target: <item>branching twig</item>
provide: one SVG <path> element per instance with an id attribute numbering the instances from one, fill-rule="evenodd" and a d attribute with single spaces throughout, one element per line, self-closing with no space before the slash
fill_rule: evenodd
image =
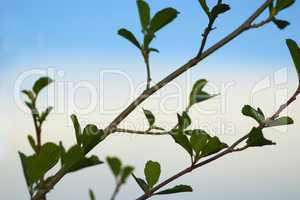
<path id="1" fill-rule="evenodd" d="M 195 164 L 187 168 L 167 179 L 155 187 L 149 192 L 144 194 L 138 198 L 136 199 L 139 200 L 144 200 L 149 198 L 157 191 L 168 184 L 184 175 L 185 175 L 203 166 L 221 158 L 228 154 L 232 153 L 237 152 L 243 151 L 249 148 L 248 144 L 241 148 L 235 148 L 249 137 L 249 133 L 239 139 L 229 147 L 225 150 L 214 156 L 197 164 Z M 288 107 L 291 103 L 295 101 L 297 97 L 300 93 L 300 83 L 298 87 L 292 96 L 288 99 L 286 103 L 282 104 L 276 112 L 262 124 L 257 128 L 263 128 L 268 122 L 273 120 L 277 118 L 282 111 Z"/>
<path id="2" fill-rule="evenodd" d="M 251 29 L 252 24 L 273 1 L 274 0 L 268 0 L 260 7 L 241 25 L 235 30 L 227 36 L 205 51 L 198 58 L 197 56 L 188 61 L 187 63 L 182 66 L 166 77 L 154 86 L 150 88 L 144 92 L 122 112 L 113 120 L 105 130 L 106 133 L 109 134 L 115 131 L 115 129 L 131 112 L 148 98 L 160 89 L 173 80 L 178 77 L 185 72 L 196 65 L 201 61 L 231 41 L 244 32 Z"/>
<path id="3" fill-rule="evenodd" d="M 259 28 L 273 21 L 274 20 L 274 16 L 269 16 L 268 18 L 258 23 L 255 23 L 251 25 L 251 28 Z"/>
<path id="4" fill-rule="evenodd" d="M 205 51 L 200 55 L 195 57 L 190 60 L 185 64 L 166 77 L 155 85 L 151 87 L 145 91 L 122 112 L 106 127 L 104 131 L 107 135 L 116 131 L 117 126 L 136 108 L 148 98 L 160 89 L 179 76 L 191 68 L 197 65 L 201 61 L 225 45 L 231 41 L 244 32 L 252 28 L 251 25 L 264 11 L 274 0 L 266 0 L 247 20 L 243 23 L 238 28 Z M 62 167 L 47 183 L 47 187 L 43 190 L 38 191 L 33 198 L 33 200 L 39 200 L 55 186 L 61 179 L 66 173 Z M 218 154 L 217 156 L 210 158 L 211 160 L 207 160 L 208 163 L 219 158 L 223 156 L 222 154 Z M 198 169 L 200 163 L 194 166 Z M 188 167 L 187 172 L 188 172 L 192 169 Z M 225 154 L 230 153 L 226 151 L 222 153 Z M 182 175 L 186 173 L 181 171 Z M 175 176 L 181 177 L 180 174 Z M 247 138 L 242 139 L 243 142 Z"/>

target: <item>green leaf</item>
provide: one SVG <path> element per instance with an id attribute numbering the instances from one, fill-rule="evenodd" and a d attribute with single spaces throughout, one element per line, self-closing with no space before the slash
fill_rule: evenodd
<path id="1" fill-rule="evenodd" d="M 201 130 L 193 130 L 191 134 L 190 142 L 196 154 L 196 157 L 200 155 L 201 151 L 203 151 L 204 147 L 206 146 L 207 142 L 210 137 L 209 136 L 205 131 Z"/>
<path id="2" fill-rule="evenodd" d="M 150 30 L 154 33 L 156 32 L 165 26 L 170 23 L 177 17 L 178 13 L 178 11 L 176 9 L 172 8 L 166 8 L 156 13 L 152 19 L 150 25 Z"/>
<path id="3" fill-rule="evenodd" d="M 300 50 L 297 44 L 294 40 L 290 39 L 286 40 L 287 45 L 289 49 L 291 55 L 297 71 L 299 81 L 300 83 Z"/>
<path id="4" fill-rule="evenodd" d="M 73 114 L 74 115 L 71 115 L 72 122 L 74 127 L 76 138 L 77 144 L 80 145 L 81 145 L 81 137 L 82 133 L 81 131 L 81 127 L 78 120 L 77 116 Z"/>
<path id="5" fill-rule="evenodd" d="M 166 129 L 160 127 L 154 126 L 153 125 L 152 129 L 163 131 Z"/>
<path id="6" fill-rule="evenodd" d="M 120 175 L 121 171 L 122 164 L 120 160 L 121 159 L 119 159 L 116 157 L 107 157 L 107 159 L 106 159 L 109 166 L 111 170 L 116 178 Z"/>
<path id="7" fill-rule="evenodd" d="M 140 44 L 134 35 L 128 30 L 124 28 L 123 28 L 119 30 L 118 33 L 121 36 L 126 39 L 138 48 L 141 49 L 141 45 Z"/>
<path id="8" fill-rule="evenodd" d="M 146 192 L 145 193 L 149 191 L 149 187 L 147 183 L 142 179 L 137 177 L 132 173 L 132 175 L 134 179 L 142 190 L 144 191 L 142 192 Z"/>
<path id="9" fill-rule="evenodd" d="M 131 175 L 134 169 L 132 166 L 127 166 L 122 169 L 121 179 L 121 183 L 124 183 L 122 184 L 126 183 L 127 178 L 130 176 L 130 173 Z"/>
<path id="10" fill-rule="evenodd" d="M 153 126 L 155 122 L 155 117 L 151 111 L 149 110 L 147 110 L 143 109 L 144 114 L 146 117 L 148 121 L 149 124 L 149 128 L 150 130 Z"/>
<path id="11" fill-rule="evenodd" d="M 36 95 L 37 96 L 41 90 L 53 82 L 53 80 L 51 78 L 47 77 L 42 77 L 38 79 L 35 83 L 33 87 L 33 90 Z"/>
<path id="12" fill-rule="evenodd" d="M 90 124 L 84 128 L 83 133 L 81 137 L 81 140 L 82 144 L 85 154 L 87 153 L 91 150 L 98 144 L 105 139 L 104 131 L 102 129 L 98 129 L 97 126 Z"/>
<path id="13" fill-rule="evenodd" d="M 32 148 L 36 153 L 38 150 L 36 143 L 34 139 L 31 135 L 26 136 L 28 137 L 28 140 Z"/>
<path id="14" fill-rule="evenodd" d="M 60 149 L 56 144 L 52 143 L 47 143 L 42 146 L 42 147 L 39 154 L 35 154 L 31 156 L 26 157 L 25 155 L 22 155 L 23 163 L 25 173 L 28 179 L 28 184 L 31 185 L 36 182 L 40 180 L 49 170 L 55 166 L 59 159 L 60 153 Z"/>
<path id="15" fill-rule="evenodd" d="M 64 157 L 65 159 L 66 151 L 63 145 L 62 141 L 59 142 L 60 152 L 61 166 L 62 168 L 65 162 Z"/>
<path id="16" fill-rule="evenodd" d="M 251 132 L 249 133 L 249 137 L 247 141 L 246 142 L 248 146 L 253 147 L 260 147 L 268 145 L 275 145 L 275 143 L 271 141 L 266 139 L 263 134 L 262 131 L 262 129 L 258 128 L 252 128 Z"/>
<path id="17" fill-rule="evenodd" d="M 205 146 L 202 151 L 201 157 L 204 157 L 212 155 L 219 152 L 220 151 L 228 147 L 228 145 L 224 143 L 221 142 L 218 137 L 214 136 L 216 137 L 209 138 L 209 139 L 206 145 Z"/>
<path id="18" fill-rule="evenodd" d="M 202 8 L 208 17 L 210 16 L 209 6 L 208 8 L 206 1 L 207 0 L 198 0 Z"/>
<path id="19" fill-rule="evenodd" d="M 63 165 L 66 170 L 71 172 L 73 170 L 70 170 L 75 164 L 84 158 L 84 153 L 82 149 L 79 145 L 75 144 L 77 145 L 72 146 L 63 156 L 62 159 Z"/>
<path id="20" fill-rule="evenodd" d="M 289 22 L 285 20 L 274 19 L 273 22 L 280 30 L 286 29 L 285 28 L 290 25 L 290 22 Z"/>
<path id="21" fill-rule="evenodd" d="M 296 0 L 277 0 L 275 8 L 277 11 L 278 12 L 285 9 L 289 7 L 296 2 L 294 1 Z"/>
<path id="22" fill-rule="evenodd" d="M 21 92 L 26 95 L 31 102 L 34 102 L 35 100 L 35 96 L 32 91 L 28 90 L 22 90 Z"/>
<path id="23" fill-rule="evenodd" d="M 71 173 L 69 172 L 74 172 L 85 168 L 92 167 L 98 165 L 103 164 L 103 162 L 99 160 L 100 159 L 96 156 L 94 155 L 90 157 L 89 158 L 85 157 L 80 160 L 73 165 L 73 166 L 69 168 L 68 172 Z"/>
<path id="24" fill-rule="evenodd" d="M 150 21 L 150 8 L 149 6 L 145 1 L 141 0 L 137 0 L 137 4 L 139 13 L 140 20 L 143 32 L 145 32 L 148 28 Z"/>
<path id="25" fill-rule="evenodd" d="M 245 105 L 242 109 L 242 114 L 249 117 L 253 118 L 255 120 L 260 124 L 264 123 L 265 119 L 265 117 L 263 113 L 260 109 L 256 110 L 249 105 Z"/>
<path id="26" fill-rule="evenodd" d="M 220 3 L 222 4 L 216 4 L 218 5 L 214 6 L 211 12 L 211 16 L 214 18 L 215 18 L 219 17 L 217 16 L 224 13 L 230 10 L 230 6 L 228 4 L 224 4 Z"/>
<path id="27" fill-rule="evenodd" d="M 294 123 L 293 119 L 289 117 L 283 117 L 279 118 L 269 122 L 269 123 L 266 124 L 267 127 L 281 126 L 285 125 L 289 125 Z"/>
<path id="28" fill-rule="evenodd" d="M 147 182 L 149 187 L 151 188 L 158 182 L 161 172 L 160 164 L 157 162 L 152 161 L 148 161 L 145 166 L 144 172 L 145 176 Z"/>
<path id="29" fill-rule="evenodd" d="M 185 110 L 182 114 L 182 115 L 177 114 L 178 122 L 178 128 L 181 130 L 183 130 L 190 126 L 192 122 L 191 119 L 186 111 Z"/>
<path id="30" fill-rule="evenodd" d="M 66 170 L 69 173 L 74 172 L 80 170 L 84 168 L 95 166 L 104 163 L 96 156 L 92 156 L 88 158 L 86 157 L 85 156 L 83 149 L 77 144 L 73 146 L 66 152 L 65 151 L 61 142 L 61 145 L 60 143 L 62 155 L 61 157 L 63 166 Z"/>
<path id="31" fill-rule="evenodd" d="M 191 156 L 193 156 L 193 149 L 191 144 L 187 136 L 182 133 L 181 131 L 173 130 L 171 135 L 176 143 L 183 147 L 189 154 Z"/>
<path id="32" fill-rule="evenodd" d="M 24 176 L 26 181 L 27 186 L 30 187 L 32 186 L 32 182 L 30 181 L 29 176 L 27 170 L 27 156 L 21 152 L 18 152 L 21 162 Z"/>
<path id="33" fill-rule="evenodd" d="M 159 50 L 154 48 L 149 48 L 149 50 L 148 48 L 149 52 L 154 52 L 159 53 Z"/>
<path id="34" fill-rule="evenodd" d="M 32 103 L 28 102 L 25 101 L 26 106 L 32 111 L 30 112 L 34 112 L 35 109 L 36 111 L 36 109 Z"/>
<path id="35" fill-rule="evenodd" d="M 44 122 L 50 113 L 53 109 L 53 107 L 49 106 L 51 107 L 46 108 L 46 110 L 45 111 L 41 113 L 40 120 L 39 118 L 40 123 Z"/>
<path id="36" fill-rule="evenodd" d="M 200 79 L 194 84 L 191 92 L 189 98 L 189 104 L 188 109 L 194 105 L 194 104 L 205 101 L 214 97 L 218 95 L 215 95 L 217 94 L 211 95 L 203 91 L 203 89 L 208 82 L 208 81 L 204 79 Z"/>
<path id="37" fill-rule="evenodd" d="M 94 193 L 90 188 L 89 193 L 90 200 L 96 200 Z"/>
<path id="38" fill-rule="evenodd" d="M 154 33 L 150 32 L 147 32 L 146 36 L 145 34 L 144 37 L 144 43 L 142 48 L 144 49 L 142 50 L 148 50 L 148 52 L 150 52 L 149 47 L 150 44 L 155 37 Z"/>
<path id="39" fill-rule="evenodd" d="M 172 188 L 161 191 L 154 194 L 155 195 L 161 195 L 172 194 L 176 193 L 191 192 L 193 191 L 192 187 L 187 185 L 178 185 Z"/>

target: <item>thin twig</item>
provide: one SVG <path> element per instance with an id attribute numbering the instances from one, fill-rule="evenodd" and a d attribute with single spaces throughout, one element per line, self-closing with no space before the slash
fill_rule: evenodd
<path id="1" fill-rule="evenodd" d="M 118 193 L 119 193 L 121 185 L 120 183 L 117 183 L 111 198 L 109 199 L 111 200 L 115 200 Z"/>
<path id="2" fill-rule="evenodd" d="M 114 130 L 116 131 L 114 132 L 125 133 L 135 134 L 142 135 L 157 135 L 161 136 L 162 135 L 167 135 L 171 132 L 170 131 L 158 132 L 146 131 L 142 131 L 127 129 L 118 128 Z"/>
<path id="3" fill-rule="evenodd" d="M 251 28 L 259 28 L 273 21 L 274 17 L 275 16 L 269 16 L 268 18 L 258 23 L 255 23 L 251 25 Z"/>

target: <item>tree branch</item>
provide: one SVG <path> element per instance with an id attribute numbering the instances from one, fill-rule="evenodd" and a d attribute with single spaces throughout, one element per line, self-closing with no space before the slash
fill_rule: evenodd
<path id="1" fill-rule="evenodd" d="M 264 11 L 274 0 L 266 0 L 246 21 L 231 33 L 212 46 L 201 54 L 201 56 L 192 58 L 192 59 L 159 82 L 147 90 L 146 90 L 122 112 L 106 127 L 104 131 L 107 135 L 112 133 L 116 131 L 116 127 L 136 108 L 148 98 L 160 89 L 179 76 L 191 68 L 197 65 L 201 61 L 228 43 L 247 30 L 251 29 L 251 25 Z M 47 186 L 45 189 L 38 191 L 32 199 L 33 200 L 39 200 L 55 186 L 67 172 L 62 168 L 57 172 L 47 184 Z"/>

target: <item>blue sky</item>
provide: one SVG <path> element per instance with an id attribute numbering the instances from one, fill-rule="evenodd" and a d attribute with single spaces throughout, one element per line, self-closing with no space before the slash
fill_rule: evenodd
<path id="1" fill-rule="evenodd" d="M 65 68 L 72 68 L 63 64 L 82 61 L 89 65 L 88 61 L 109 64 L 116 64 L 115 59 L 131 63 L 134 68 L 139 64 L 139 54 L 133 47 L 116 34 L 117 30 L 122 27 L 127 27 L 137 35 L 141 37 L 135 0 L 120 1 L 116 0 L 108 1 L 90 0 L 86 1 L 80 0 L 55 0 L 47 1 L 29 0 L 25 1 L 15 0 L 2 0 L 2 5 L 0 9 L 0 43 L 1 57 L 0 68 L 8 70 L 12 68 L 21 68 L 59 66 Z M 173 61 L 180 64 L 196 52 L 199 45 L 199 36 L 207 20 L 199 8 L 197 1 L 177 1 L 173 0 L 167 1 L 158 1 L 150 0 L 152 13 L 164 7 L 171 6 L 178 9 L 181 13 L 176 21 L 157 35 L 154 46 L 161 50 L 161 54 L 153 57 L 159 62 Z M 277 30 L 274 25 L 270 25 L 261 30 L 249 32 L 239 38 L 216 55 L 218 60 L 226 58 L 230 62 L 236 62 L 248 58 L 255 63 L 270 61 L 276 63 L 277 59 L 283 60 L 289 58 L 284 44 L 284 39 L 290 37 L 295 39 L 300 38 L 300 28 L 297 14 L 300 4 L 298 1 L 289 11 L 279 15 L 284 19 L 289 20 L 292 25 L 284 31 Z M 259 5 L 261 1 L 247 0 L 243 1 L 233 0 L 232 5 L 232 10 L 216 23 L 216 28 L 209 42 L 211 44 L 235 28 Z"/>

